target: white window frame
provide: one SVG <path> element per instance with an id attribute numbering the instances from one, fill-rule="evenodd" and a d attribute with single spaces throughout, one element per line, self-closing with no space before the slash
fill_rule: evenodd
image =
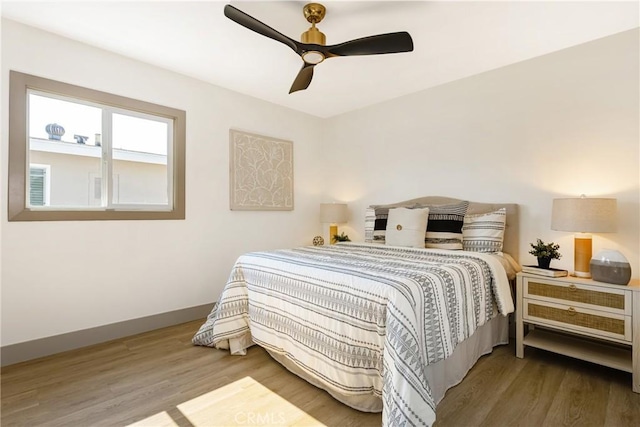
<path id="1" fill-rule="evenodd" d="M 51 80 L 10 70 L 9 165 L 9 221 L 78 220 L 185 219 L 185 163 L 186 113 L 180 110 Z M 111 114 L 115 113 L 159 121 L 168 123 L 168 140 L 172 141 L 167 152 L 168 192 L 169 204 L 120 204 L 108 203 L 104 206 L 94 206 L 73 208 L 44 206 L 29 206 L 28 184 L 29 170 L 28 100 L 31 93 L 101 108 L 103 112 L 102 154 L 103 158 L 103 195 L 111 194 L 112 161 L 111 138 Z M 108 163 L 105 172 L 105 158 Z"/>

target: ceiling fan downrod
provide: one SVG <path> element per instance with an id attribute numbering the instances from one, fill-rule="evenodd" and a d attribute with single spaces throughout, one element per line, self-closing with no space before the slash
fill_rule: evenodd
<path id="1" fill-rule="evenodd" d="M 316 3 L 310 3 L 304 6 L 303 11 L 305 17 L 308 22 L 313 25 L 306 31 L 301 34 L 301 42 L 311 44 L 326 45 L 326 36 L 316 28 L 316 24 L 321 22 L 326 13 L 326 9 L 322 4 Z"/>

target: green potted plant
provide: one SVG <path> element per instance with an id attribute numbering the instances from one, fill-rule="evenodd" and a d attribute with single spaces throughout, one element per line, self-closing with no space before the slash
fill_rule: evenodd
<path id="1" fill-rule="evenodd" d="M 528 252 L 533 255 L 537 258 L 539 267 L 547 269 L 550 267 L 550 263 L 552 259 L 560 259 L 562 255 L 558 251 L 560 247 L 559 245 L 552 242 L 548 243 L 544 243 L 539 237 L 534 245 L 534 243 L 530 243 L 531 248 L 533 249 Z"/>
<path id="2" fill-rule="evenodd" d="M 340 235 L 336 234 L 332 236 L 335 243 L 336 242 L 349 242 L 351 241 L 348 235 L 345 235 L 343 231 Z"/>

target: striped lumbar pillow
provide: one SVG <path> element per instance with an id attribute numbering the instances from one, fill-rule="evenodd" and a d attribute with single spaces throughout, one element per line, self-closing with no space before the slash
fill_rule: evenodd
<path id="1" fill-rule="evenodd" d="M 465 216 L 463 228 L 463 249 L 467 251 L 481 252 L 490 253 L 502 251 L 504 234 L 506 223 L 506 208 L 502 208 L 493 212 Z"/>
<path id="2" fill-rule="evenodd" d="M 463 249 L 463 236 L 462 229 L 465 215 L 469 205 L 469 201 L 465 201 L 456 204 L 446 205 L 429 205 L 423 207 L 430 207 L 429 216 L 427 225 L 425 242 L 427 248 L 450 249 L 454 249 L 458 250 Z"/>

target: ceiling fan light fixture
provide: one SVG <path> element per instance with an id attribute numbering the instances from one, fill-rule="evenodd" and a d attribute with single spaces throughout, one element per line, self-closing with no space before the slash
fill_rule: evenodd
<path id="1" fill-rule="evenodd" d="M 315 65 L 321 63 L 325 58 L 325 57 L 321 52 L 315 51 L 307 51 L 302 54 L 302 59 L 303 59 L 305 63 Z"/>

